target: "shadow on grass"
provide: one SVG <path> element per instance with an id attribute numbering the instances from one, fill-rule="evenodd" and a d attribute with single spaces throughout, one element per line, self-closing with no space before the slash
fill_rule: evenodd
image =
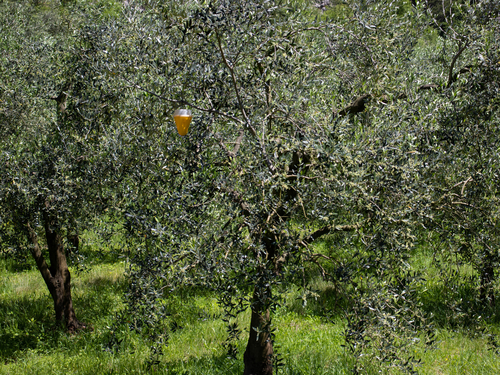
<path id="1" fill-rule="evenodd" d="M 335 285 L 326 283 L 322 283 L 312 288 L 308 291 L 304 292 L 287 303 L 287 307 L 290 311 L 300 315 L 310 315 L 327 318 L 333 320 L 344 317 L 344 312 L 348 305 L 347 299 L 344 293 Z"/>
<path id="2" fill-rule="evenodd" d="M 492 306 L 480 300 L 478 287 L 473 280 L 456 280 L 450 283 L 442 282 L 431 286 L 427 286 L 425 292 L 421 294 L 422 309 L 432 318 L 436 325 L 446 328 L 475 328 L 484 321 L 491 323 L 498 323 L 500 320 L 500 308 L 498 301 Z"/>
<path id="3" fill-rule="evenodd" d="M 212 356 L 207 356 L 199 358 L 192 358 L 185 360 L 168 361 L 160 364 L 156 370 L 160 373 L 168 375 L 216 375 L 231 375 L 243 373 L 243 363 L 242 359 L 237 359 L 229 358 L 225 355 L 216 355 Z M 154 374 L 155 367 L 152 368 Z"/>
<path id="4" fill-rule="evenodd" d="M 157 368 L 152 368 L 159 373 L 170 375 L 227 375 L 242 374 L 244 370 L 244 365 L 241 353 L 236 360 L 223 354 L 219 355 L 207 356 L 199 358 L 192 358 L 185 360 L 181 360 L 164 362 Z M 277 373 L 275 365 L 274 373 L 292 375 L 307 375 L 324 373 L 333 374 L 345 374 L 349 368 L 349 360 L 344 355 L 335 366 L 319 361 L 314 365 L 305 360 L 303 364 L 282 363 Z M 305 368 L 298 368 L 302 366 Z"/>
<path id="5" fill-rule="evenodd" d="M 0 300 L 0 361 L 5 362 L 14 361 L 20 352 L 24 352 L 30 349 L 50 350 L 61 345 L 61 339 L 71 336 L 65 332 L 64 327 L 55 325 L 55 316 L 52 298 L 47 291 L 44 295 L 37 294 L 11 295 Z M 97 277 L 86 282 L 82 293 L 73 293 L 73 301 L 77 318 L 81 321 L 92 326 L 109 324 L 114 318 L 116 310 L 120 306 L 125 285 L 124 279 L 118 282 L 113 278 Z"/>
<path id="6" fill-rule="evenodd" d="M 54 318 L 53 305 L 51 297 L 47 295 L 45 296 L 20 296 L 15 299 L 5 300 L 1 301 L 0 308 L 0 355 L 2 359 L 6 361 L 10 358 L 14 357 L 16 352 L 36 348 L 39 344 L 41 340 L 51 340 L 55 344 L 61 331 L 54 327 Z"/>
<path id="7" fill-rule="evenodd" d="M 4 333 L 0 334 L 0 350 L 2 361 L 6 363 L 13 361 L 14 353 L 23 350 L 36 348 L 38 342 L 38 338 L 34 335 L 27 332 L 20 336 L 18 333 Z"/>
<path id="8" fill-rule="evenodd" d="M 73 299 L 76 314 L 79 320 L 92 326 L 99 325 L 109 325 L 113 320 L 118 309 L 121 308 L 123 301 L 123 294 L 126 289 L 127 285 L 125 278 L 117 279 L 113 277 L 107 277 L 97 276 L 85 282 L 83 292 L 75 293 Z"/>

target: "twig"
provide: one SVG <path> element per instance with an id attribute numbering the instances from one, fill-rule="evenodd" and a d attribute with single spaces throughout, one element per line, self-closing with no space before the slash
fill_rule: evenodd
<path id="1" fill-rule="evenodd" d="M 230 153 L 232 157 L 236 157 L 237 154 L 241 145 L 242 141 L 244 137 L 244 129 L 242 128 L 238 137 L 236 140 L 234 149 L 230 152 Z"/>
<path id="2" fill-rule="evenodd" d="M 286 175 L 287 180 L 288 179 L 297 178 L 301 178 L 309 180 L 314 180 L 320 178 L 318 177 L 310 177 L 299 175 Z"/>
<path id="3" fill-rule="evenodd" d="M 463 184 L 461 191 L 461 195 L 463 196 L 464 194 L 464 190 L 467 183 L 472 180 L 472 176 L 468 178 Z"/>

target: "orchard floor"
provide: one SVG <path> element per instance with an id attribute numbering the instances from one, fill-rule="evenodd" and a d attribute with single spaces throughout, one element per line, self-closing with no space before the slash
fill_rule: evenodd
<path id="1" fill-rule="evenodd" d="M 238 359 L 228 358 L 222 344 L 226 338 L 226 327 L 218 317 L 220 310 L 214 298 L 208 294 L 179 297 L 177 322 L 179 328 L 172 333 L 158 364 L 150 364 L 150 345 L 138 335 L 123 328 L 115 328 L 115 318 L 124 307 L 123 293 L 126 288 L 123 263 L 97 264 L 87 271 L 74 274 L 73 298 L 78 318 L 92 325 L 93 330 L 70 335 L 54 325 L 52 302 L 41 277 L 36 270 L 13 271 L 1 260 L 0 265 L 0 374 L 171 374 L 230 375 L 243 373 L 242 356 L 245 345 L 249 313 L 242 313 L 238 319 L 243 332 L 237 344 L 239 352 Z M 341 317 L 328 321 L 296 303 L 296 296 L 291 292 L 284 306 L 277 311 L 274 319 L 277 351 L 280 359 L 279 374 L 350 374 L 353 362 L 351 354 L 342 346 L 345 323 Z M 475 337 L 463 330 L 457 331 L 438 329 L 436 348 L 430 351 L 415 346 L 415 356 L 423 361 L 417 369 L 420 374 L 500 374 L 500 355 L 488 350 L 487 339 Z M 112 329 L 121 342 L 111 345 Z M 379 369 L 376 363 L 365 372 L 377 373 Z M 183 298 L 189 299 L 189 303 L 184 303 Z"/>

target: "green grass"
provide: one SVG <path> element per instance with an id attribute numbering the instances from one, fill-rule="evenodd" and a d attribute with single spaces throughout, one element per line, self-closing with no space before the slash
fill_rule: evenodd
<path id="1" fill-rule="evenodd" d="M 420 353 L 424 362 L 421 373 L 424 374 L 451 374 L 455 375 L 470 374 L 500 374 L 500 357 L 492 352 L 487 350 L 486 340 L 483 338 L 474 338 L 462 332 L 451 332 L 443 329 L 438 336 L 438 342 L 436 350 L 424 352 Z"/>
<path id="2" fill-rule="evenodd" d="M 241 374 L 243 370 L 242 358 L 248 333 L 249 311 L 242 313 L 237 319 L 243 332 L 238 343 L 239 355 L 237 359 L 228 358 L 221 344 L 226 339 L 226 327 L 218 317 L 221 312 L 214 296 L 206 292 L 176 295 L 168 301 L 178 309 L 174 317 L 182 328 L 172 333 L 159 364 L 148 369 L 147 362 L 150 357 L 150 346 L 140 336 L 120 327 L 116 335 L 123 339 L 117 351 L 104 351 L 109 340 L 115 316 L 124 306 L 122 296 L 127 284 L 123 275 L 125 263 L 102 263 L 73 276 L 73 293 L 76 312 L 79 319 L 93 325 L 93 330 L 71 335 L 54 326 L 52 301 L 37 270 L 11 271 L 0 260 L 0 374 L 204 374 Z M 274 318 L 276 350 L 283 365 L 280 369 L 280 374 L 349 374 L 354 358 L 342 347 L 345 322 L 341 316 L 335 316 L 333 323 L 320 316 L 321 302 L 313 299 L 304 307 L 301 302 L 298 290 L 289 289 L 285 302 L 277 311 Z M 419 345 L 414 348 L 416 357 L 424 362 L 418 371 L 423 374 L 500 374 L 500 357 L 488 349 L 486 338 L 463 329 L 439 328 L 435 350 L 426 350 Z M 327 283 L 318 281 L 314 286 L 319 295 L 335 299 L 335 294 Z M 381 368 L 372 361 L 367 368 L 367 373 L 376 373 Z M 498 326 L 491 326 L 490 332 L 499 332 Z"/>

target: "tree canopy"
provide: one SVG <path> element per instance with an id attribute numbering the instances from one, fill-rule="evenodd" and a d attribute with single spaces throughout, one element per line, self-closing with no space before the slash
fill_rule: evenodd
<path id="1" fill-rule="evenodd" d="M 72 236 L 91 224 L 89 218 L 109 213 L 125 227 L 133 248 L 128 296 L 131 327 L 162 341 L 167 338 L 168 294 L 186 286 L 216 291 L 228 328 L 227 352 L 236 356 L 234 341 L 242 333 L 234 318 L 249 307 L 251 315 L 244 374 L 271 374 L 278 361 L 273 346 L 272 314 L 289 285 L 301 286 L 305 300 L 316 293 L 308 286 L 313 273 L 335 286 L 337 303 L 346 305 L 346 344 L 359 356 L 371 345 L 387 365 L 411 371 L 413 363 L 407 348 L 416 337 L 432 340 L 432 316 L 422 305 L 422 275 L 411 267 L 413 253 L 431 241 L 433 254 L 452 264 L 458 258 L 474 267 L 478 280 L 477 299 L 468 306 L 472 317 L 475 303 L 494 307 L 495 270 L 498 265 L 498 216 L 499 42 L 498 3 L 489 0 L 458 4 L 438 19 L 424 4 L 401 1 L 354 1 L 321 10 L 304 1 L 208 1 L 176 2 L 128 1 L 99 12 L 68 3 L 56 9 L 60 25 L 36 33 L 26 12 L 9 21 L 21 31 L 5 33 L 2 42 L 10 53 L 1 60 L 0 120 L 2 125 L 0 194 L 2 241 L 19 251 L 28 246 L 51 292 L 52 278 L 66 273 L 69 292 L 69 270 L 61 263 Z M 176 108 L 190 108 L 194 115 L 189 134 L 180 138 L 170 117 Z M 57 320 L 74 313 L 60 309 L 54 296 Z M 49 250 L 50 266 L 44 261 L 44 242 Z M 80 10 L 79 17 L 68 18 L 68 9 Z"/>

